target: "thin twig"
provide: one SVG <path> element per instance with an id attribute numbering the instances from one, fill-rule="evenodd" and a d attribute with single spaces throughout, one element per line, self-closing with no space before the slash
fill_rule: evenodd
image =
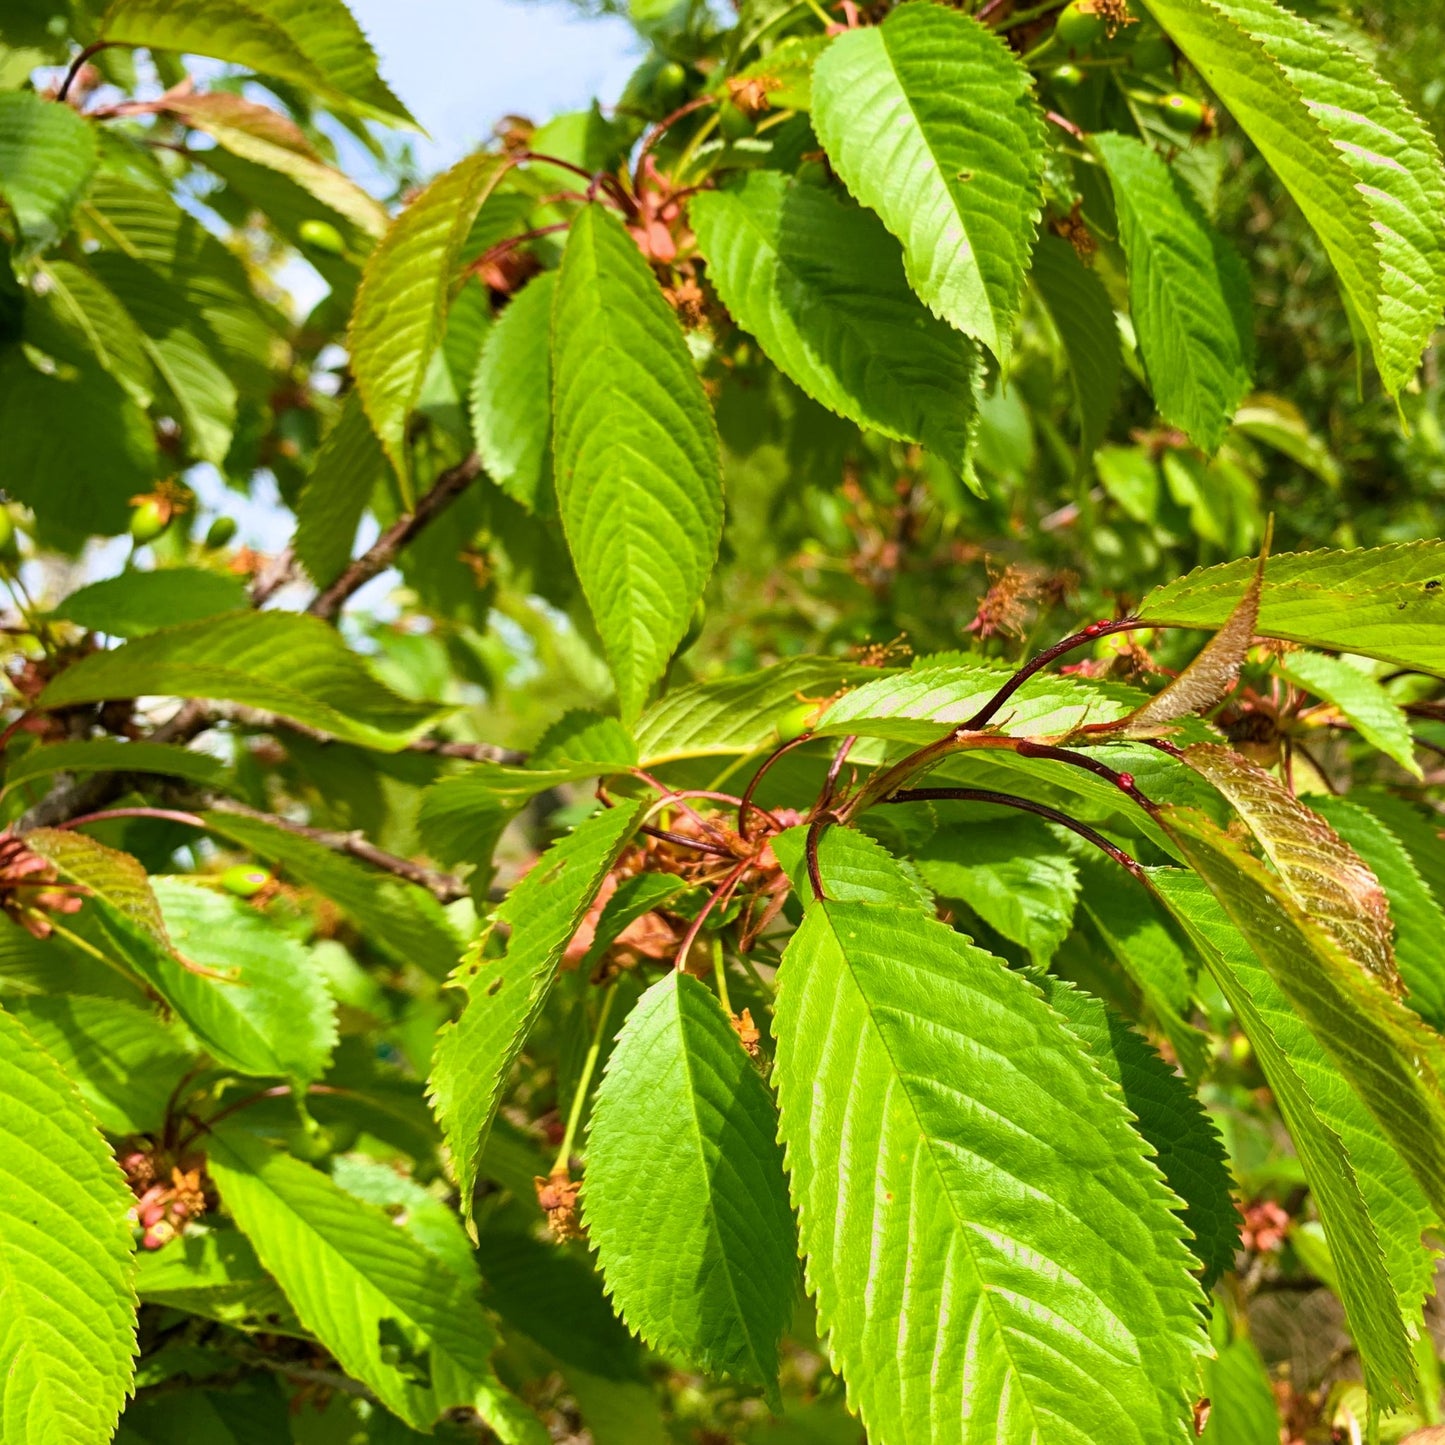
<path id="1" fill-rule="evenodd" d="M 829 808 L 835 796 L 837 781 L 847 757 L 857 740 L 857 735 L 847 735 L 842 740 L 830 764 L 821 793 L 815 807 L 815 813 Z"/>
<path id="2" fill-rule="evenodd" d="M 713 95 L 701 95 L 690 100 L 657 122 L 645 136 L 638 151 L 634 167 L 633 184 L 634 193 L 640 194 L 642 185 L 645 159 L 655 145 L 672 125 L 687 115 L 707 106 L 718 104 L 718 97 Z"/>
<path id="3" fill-rule="evenodd" d="M 171 809 L 142 806 L 133 806 L 98 811 L 72 818 L 58 825 L 59 829 L 68 830 L 95 823 L 124 818 L 145 818 L 176 822 L 198 828 L 205 828 L 204 820 L 191 813 Z"/>
<path id="4" fill-rule="evenodd" d="M 786 753 L 812 740 L 812 734 L 808 732 L 786 742 L 777 747 L 765 758 L 748 783 L 740 800 L 738 810 L 738 832 L 745 841 L 749 836 L 748 814 L 750 810 L 769 816 L 767 811 L 753 801 L 755 792 L 763 777 Z"/>
<path id="5" fill-rule="evenodd" d="M 1098 621 L 1067 637 L 1035 656 L 1017 670 L 974 715 L 957 728 L 958 733 L 975 731 L 985 726 L 1023 683 L 1059 657 L 1079 647 L 1117 633 L 1148 628 L 1157 625 L 1137 618 L 1126 618 L 1115 621 Z"/>
<path id="6" fill-rule="evenodd" d="M 1138 789 L 1131 774 L 1114 769 L 1089 755 L 1053 745 L 1021 739 L 1008 741 L 1007 745 L 1020 756 L 1061 762 L 1090 772 L 1110 783 L 1149 813 L 1157 812 L 1157 804 Z"/>
<path id="7" fill-rule="evenodd" d="M 351 596 L 368 582 L 389 568 L 403 548 L 443 512 L 479 476 L 480 464 L 477 454 L 473 453 L 442 473 L 432 488 L 420 499 L 413 512 L 404 515 L 389 527 L 366 552 L 351 562 L 336 581 L 319 593 L 307 609 L 310 614 L 329 621 L 334 619 Z"/>
<path id="8" fill-rule="evenodd" d="M 671 844 L 691 849 L 724 859 L 733 860 L 736 856 L 723 847 L 681 834 L 644 824 L 639 826 L 638 831 L 646 835 Z"/>
<path id="9" fill-rule="evenodd" d="M 263 565 L 256 574 L 249 591 L 250 602 L 253 607 L 259 608 L 296 577 L 295 558 L 292 548 L 288 546 L 283 551 Z"/>
<path id="10" fill-rule="evenodd" d="M 822 835 L 829 825 L 838 821 L 834 814 L 825 811 L 817 814 L 810 824 L 805 844 L 805 856 L 808 875 L 815 902 L 826 901 L 826 896 L 821 871 L 819 851 Z"/>
<path id="11" fill-rule="evenodd" d="M 1089 826 L 1058 810 L 1024 797 L 982 789 L 962 787 L 938 787 L 902 790 L 880 801 L 890 804 L 930 801 L 973 801 L 1022 810 L 1062 825 L 1099 848 L 1137 877 L 1144 878 L 1142 866 L 1132 857 Z"/>
<path id="12" fill-rule="evenodd" d="M 415 752 L 476 762 L 490 762 L 514 766 L 523 765 L 528 758 L 525 752 L 488 743 L 444 740 L 424 738 L 409 744 L 405 751 Z"/>
<path id="13" fill-rule="evenodd" d="M 473 273 L 479 273 L 489 265 L 517 247 L 530 241 L 567 230 L 572 222 L 563 221 L 531 229 L 503 239 L 489 248 L 470 264 L 469 270 Z"/>
<path id="14" fill-rule="evenodd" d="M 388 853 L 369 842 L 361 832 L 321 829 L 297 823 L 283 817 L 257 810 L 229 798 L 216 798 L 210 805 L 212 811 L 252 819 L 319 844 L 334 851 L 345 854 L 427 890 L 441 902 L 449 903 L 467 896 L 467 887 L 454 876 L 433 871 L 410 860 Z"/>
<path id="15" fill-rule="evenodd" d="M 675 967 L 678 972 L 686 971 L 687 958 L 708 916 L 724 897 L 730 894 L 754 860 L 746 857 L 728 874 L 711 894 L 691 923 L 676 954 Z"/>
<path id="16" fill-rule="evenodd" d="M 1075 138 L 1082 141 L 1088 139 L 1085 131 L 1072 121 L 1055 111 L 1048 110 L 1045 118 Z M 1025 60 L 1029 59 L 1026 55 Z"/>
<path id="17" fill-rule="evenodd" d="M 73 61 L 66 74 L 56 95 L 56 101 L 63 104 L 66 100 L 71 87 L 85 63 L 96 54 L 111 47 L 112 42 L 101 41 L 91 44 L 82 49 Z"/>

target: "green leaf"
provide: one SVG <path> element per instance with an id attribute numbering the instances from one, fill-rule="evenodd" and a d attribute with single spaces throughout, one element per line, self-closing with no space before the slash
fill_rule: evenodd
<path id="1" fill-rule="evenodd" d="M 1060 237 L 1041 233 L 1034 252 L 1030 278 L 1039 293 L 1058 332 L 1067 360 L 1080 425 L 1079 466 L 1084 469 L 1104 438 L 1118 402 L 1122 378 L 1122 361 L 1117 321 L 1109 295 L 1095 273 L 1081 262 L 1073 247 Z"/>
<path id="2" fill-rule="evenodd" d="M 1106 133 L 1093 136 L 1090 143 L 1104 164 L 1112 186 L 1121 239 L 1128 261 L 1132 317 L 1155 402 L 1164 420 L 1183 429 L 1205 451 L 1217 451 L 1233 415 L 1249 387 L 1252 340 L 1248 280 L 1237 257 L 1210 224 L 1187 187 L 1155 151 L 1133 137 Z"/>
<path id="3" fill-rule="evenodd" d="M 896 243 L 876 217 L 819 186 L 791 181 L 775 171 L 759 169 L 729 189 L 701 193 L 690 202 L 689 216 L 708 264 L 708 275 L 732 316 L 757 338 L 770 359 L 810 397 L 842 416 L 893 438 L 921 443 L 968 479 L 972 477 L 969 453 L 976 414 L 975 393 L 980 371 L 977 347 L 927 311 L 909 288 Z"/>
<path id="4" fill-rule="evenodd" d="M 1396 795 L 1379 789 L 1358 787 L 1350 790 L 1350 803 L 1367 809 L 1385 825 L 1406 850 L 1412 862 L 1438 905 L 1445 907 L 1445 846 L 1445 824 L 1433 810 L 1424 811 Z"/>
<path id="5" fill-rule="evenodd" d="M 133 742 L 110 738 L 65 741 L 36 747 L 6 763 L 0 795 L 25 782 L 59 773 L 116 772 L 174 777 L 207 785 L 216 785 L 225 777 L 226 768 L 217 758 L 180 747 L 141 741 Z"/>
<path id="6" fill-rule="evenodd" d="M 1239 1215 L 1235 1205 L 1224 1149 L 1215 1126 L 1197 1096 L 1146 1041 L 1098 999 L 1048 974 L 1035 977 L 1049 1004 L 1066 1019 L 1071 1032 L 1085 1044 L 1097 1069 L 1120 1088 L 1139 1132 L 1153 1150 L 1168 1187 L 1184 1204 L 1182 1216 L 1192 1236 L 1191 1249 L 1202 1265 L 1201 1284 L 1206 1291 L 1233 1263 L 1239 1244 Z"/>
<path id="7" fill-rule="evenodd" d="M 817 60 L 826 49 L 831 37 L 821 34 L 788 36 L 765 54 L 736 73 L 738 78 L 763 80 L 769 106 L 775 110 L 810 110 L 812 102 L 812 73 Z"/>
<path id="8" fill-rule="evenodd" d="M 583 975 L 591 979 L 611 947 L 630 924 L 649 913 L 672 905 L 690 887 L 684 880 L 666 874 L 643 872 L 621 880 L 605 904 L 597 921 L 592 941 L 576 968 Z"/>
<path id="9" fill-rule="evenodd" d="M 382 236 L 389 219 L 383 206 L 341 171 L 324 162 L 296 123 L 274 110 L 224 90 L 165 98 L 165 111 L 210 137 L 226 150 L 250 162 L 278 171 L 373 239 Z"/>
<path id="10" fill-rule="evenodd" d="M 1269 0 L 1212 0 L 1217 9 L 1264 46 L 1353 174 L 1358 193 L 1367 203 L 1379 259 L 1381 289 L 1371 340 L 1385 389 L 1395 394 L 1411 380 L 1445 308 L 1445 173 L 1433 134 L 1366 59 L 1324 28 Z M 1248 130 L 1251 126 L 1244 113 L 1235 113 Z"/>
<path id="11" fill-rule="evenodd" d="M 500 957 L 484 956 L 485 938 L 468 953 L 452 981 L 467 997 L 459 1018 L 438 1033 L 429 1084 L 435 1112 L 450 1148 L 463 1212 L 469 1219 L 479 1160 L 511 1070 L 551 990 L 559 960 L 640 819 L 645 803 L 635 802 L 596 813 L 546 851 L 491 917 L 489 934 L 502 924 L 511 930 Z"/>
<path id="12" fill-rule="evenodd" d="M 1111 445 L 1099 448 L 1094 455 L 1094 468 L 1105 491 L 1127 515 L 1137 521 L 1151 525 L 1157 518 L 1160 498 L 1160 469 L 1158 463 L 1140 448 Z"/>
<path id="13" fill-rule="evenodd" d="M 387 122 L 415 123 L 378 75 L 375 53 L 343 0 L 228 0 L 222 12 L 205 0 L 114 0 L 100 24 L 99 38 L 108 42 L 207 56 L 275 76 L 324 97 L 330 104 Z"/>
<path id="14" fill-rule="evenodd" d="M 6 439 L 0 451 L 0 485 L 8 496 L 33 508 L 41 522 L 75 548 L 90 534 L 112 535 L 126 531 L 130 516 L 129 497 L 149 490 L 156 474 L 157 454 L 153 427 L 145 412 L 106 373 L 94 368 L 71 378 L 48 374 L 31 365 L 19 347 L 0 346 L 0 432 Z"/>
<path id="15" fill-rule="evenodd" d="M 1414 746 L 1407 715 L 1375 679 L 1343 659 L 1312 652 L 1294 652 L 1281 657 L 1275 666 L 1280 674 L 1316 697 L 1333 704 L 1366 741 L 1393 759 L 1417 778 L 1423 776 L 1414 755 Z"/>
<path id="16" fill-rule="evenodd" d="M 813 730 L 823 736 L 854 734 L 920 744 L 933 741 L 974 714 L 1010 677 L 1014 669 L 980 660 L 974 664 L 924 665 L 892 675 L 873 672 L 872 679 L 844 694 L 825 711 Z M 1119 684 L 1039 674 L 1022 685 L 1009 700 L 1004 712 L 1011 734 L 1033 736 L 1065 734 L 1081 726 L 1107 722 L 1123 716 L 1148 700 L 1146 694 Z"/>
<path id="17" fill-rule="evenodd" d="M 387 459 L 367 418 L 358 391 L 349 391 L 339 414 L 317 450 L 297 508 L 297 526 L 292 547 L 314 582 L 323 587 L 340 575 L 350 559 L 356 531 L 377 484 L 389 473 Z"/>
<path id="18" fill-rule="evenodd" d="M 220 345 L 199 308 L 185 292 L 174 287 L 167 277 L 138 259 L 120 252 L 98 252 L 89 258 L 92 270 L 139 325 L 148 358 L 170 394 L 185 429 L 190 454 L 219 467 L 226 459 L 237 417 L 238 395 L 236 386 L 216 358 Z"/>
<path id="19" fill-rule="evenodd" d="M 0 994 L 7 998 L 46 996 L 59 992 L 118 998 L 134 1003 L 144 1002 L 141 990 L 118 971 L 57 933 L 44 940 L 36 938 L 23 927 L 6 919 L 0 925 Z"/>
<path id="20" fill-rule="evenodd" d="M 667 1436 L 655 1394 L 641 1366 L 640 1351 L 605 1299 L 600 1279 L 582 1253 L 559 1249 L 530 1235 L 509 1228 L 481 1232 L 476 1253 L 485 1280 L 487 1304 L 499 1314 L 510 1335 L 520 1333 L 533 1340 L 556 1359 L 596 1445 L 665 1445 Z M 527 1173 L 526 1188 L 541 1166 L 540 1162 Z"/>
<path id="21" fill-rule="evenodd" d="M 898 7 L 881 25 L 853 30 L 835 39 L 814 68 L 812 122 L 835 170 L 857 199 L 876 212 L 903 245 L 908 281 L 934 313 L 1006 360 L 1039 214 L 1044 150 L 1043 125 L 1029 74 L 999 36 L 967 15 L 920 1 Z"/>
<path id="22" fill-rule="evenodd" d="M 1373 339 L 1377 336 L 1383 281 L 1380 247 L 1373 227 L 1370 205 L 1359 186 L 1360 179 L 1347 152 L 1336 144 L 1311 107 L 1309 100 L 1273 55 L 1263 39 L 1251 34 L 1231 16 L 1229 0 L 1144 0 L 1147 9 L 1211 87 L 1264 157 L 1319 237 L 1337 272 L 1347 303 Z"/>
<path id="23" fill-rule="evenodd" d="M 57 240 L 67 230 L 74 207 L 85 189 L 97 162 L 96 129 L 67 104 L 47 101 L 34 91 L 12 90 L 0 94 L 0 197 L 13 213 L 24 253 L 38 250 Z"/>
<path id="24" fill-rule="evenodd" d="M 807 1268 L 829 1349 L 870 1434 L 895 1445 L 948 1438 L 969 1445 L 1030 1438 L 1093 1443 L 1184 1440 L 1187 1381 L 1204 1346 L 1183 1228 L 1121 1100 L 1031 984 L 939 922 L 895 905 L 831 902 L 810 907 L 779 968 L 774 1075 Z"/>
<path id="25" fill-rule="evenodd" d="M 1044 968 L 1071 929 L 1079 887 L 1078 871 L 1068 853 L 1040 819 L 1029 817 L 999 817 L 996 812 L 986 820 L 944 824 L 915 855 L 918 866 L 930 886 L 942 897 L 964 901 L 999 934 L 1026 949 L 1035 964 Z"/>
<path id="26" fill-rule="evenodd" d="M 442 977 L 456 964 L 460 943 L 441 905 L 425 889 L 369 867 L 315 841 L 242 814 L 218 810 L 202 815 L 210 831 L 233 841 L 331 899 L 360 928 L 366 940 L 404 964 L 412 964 L 434 977 Z"/>
<path id="27" fill-rule="evenodd" d="M 1440 1039 L 1341 950 L 1331 933 L 1304 912 L 1276 878 L 1221 829 L 1191 810 L 1164 809 L 1167 824 L 1188 858 L 1337 1067 L 1355 1088 L 1439 1215 L 1445 1213 L 1445 1054 Z"/>
<path id="28" fill-rule="evenodd" d="M 340 739 L 382 751 L 397 751 L 426 730 L 440 714 L 434 705 L 406 700 L 384 687 L 326 623 L 307 615 L 276 612 L 242 612 L 154 632 L 111 651 L 90 654 L 57 676 L 42 694 L 39 705 L 44 708 L 148 694 L 208 699 L 262 709 Z"/>
<path id="29" fill-rule="evenodd" d="M 132 570 L 81 587 L 56 606 L 50 616 L 101 633 L 123 638 L 136 637 L 169 626 L 200 621 L 246 608 L 248 601 L 244 583 L 235 575 L 194 567 L 177 567 L 147 572 Z"/>
<path id="30" fill-rule="evenodd" d="M 1306 916 L 1325 928 L 1348 959 L 1393 993 L 1399 993 L 1399 977 L 1392 944 L 1388 899 L 1376 876 L 1317 813 L 1296 799 L 1282 783 L 1228 747 L 1202 744 L 1185 750 L 1184 759 L 1224 795 L 1253 834 L 1278 873 L 1282 885 Z"/>
<path id="31" fill-rule="evenodd" d="M 1445 1031 L 1445 954 L 1440 945 L 1445 936 L 1445 909 L 1426 886 L 1409 854 L 1386 824 L 1351 798 L 1315 797 L 1311 804 L 1372 871 L 1384 889 L 1395 928 L 1394 949 L 1400 975 L 1407 989 L 1406 1002 L 1438 1031 Z"/>
<path id="32" fill-rule="evenodd" d="M 274 1377 L 252 1374 L 240 1382 L 218 1381 L 220 1389 L 178 1388 L 178 1376 L 192 1375 L 199 1380 L 225 1371 L 225 1356 L 199 1347 L 176 1346 L 159 1351 L 146 1364 L 160 1376 L 144 1383 L 169 1385 L 168 1389 L 148 1390 L 126 1409 L 115 1445 L 183 1445 L 202 1440 L 208 1445 L 268 1445 L 287 1436 L 290 1430 L 288 1400 Z M 163 1374 L 175 1360 L 175 1374 Z M 194 1369 L 186 1367 L 193 1358 L 196 1362 Z"/>
<path id="33" fill-rule="evenodd" d="M 1327 650 L 1354 653 L 1445 676 L 1445 546 L 1445 541 L 1432 540 L 1373 548 L 1270 556 L 1267 563 L 1256 633 Z M 1242 560 L 1198 570 L 1147 594 L 1138 616 L 1149 623 L 1216 629 L 1226 621 L 1254 575 L 1254 559 Z"/>
<path id="34" fill-rule="evenodd" d="M 160 1132 L 170 1095 L 192 1064 L 194 1050 L 181 1032 L 151 1009 L 136 1006 L 117 999 L 67 995 L 16 1000 L 8 1006 L 34 1039 L 58 1063 L 84 1099 L 100 1126 L 113 1135 Z"/>
<path id="35" fill-rule="evenodd" d="M 585 762 L 551 768 L 483 763 L 435 783 L 423 793 L 417 821 L 423 845 L 443 864 L 469 863 L 486 873 L 494 850 L 506 826 L 534 797 L 553 788 L 615 770 L 603 765 Z"/>
<path id="36" fill-rule="evenodd" d="M 912 863 L 894 857 L 875 839 L 850 827 L 829 827 L 819 839 L 818 862 L 828 898 L 839 901 L 881 903 L 890 902 L 925 911 L 933 909 L 933 896 Z M 803 899 L 812 897 L 805 866 L 806 827 L 798 826 L 777 835 L 772 841 L 773 851 L 792 879 L 793 887 Z"/>
<path id="37" fill-rule="evenodd" d="M 843 686 L 854 685 L 879 678 L 879 671 L 837 659 L 805 656 L 761 670 L 673 689 L 644 713 L 634 729 L 639 757 L 645 768 L 681 758 L 749 753 L 777 745 L 777 721 L 804 697 L 823 702 Z"/>
<path id="38" fill-rule="evenodd" d="M 146 285 L 146 295 L 158 316 L 199 314 L 208 340 L 213 337 L 228 376 L 246 393 L 269 395 L 274 340 L 284 318 L 258 301 L 242 260 L 165 192 L 104 171 L 98 175 L 81 209 L 85 227 L 104 248 L 90 257 L 92 266 L 102 253 L 117 252 L 143 264 L 160 280 Z M 138 290 L 145 284 L 136 278 L 133 283 Z"/>
<path id="39" fill-rule="evenodd" d="M 1153 869 L 1150 876 L 1155 891 L 1182 924 L 1247 1035 L 1294 1143 L 1327 1235 L 1338 1274 L 1341 1298 L 1373 1393 L 1380 1399 L 1393 1398 L 1396 1384 L 1408 1387 L 1415 1377 L 1405 1320 L 1416 1317 L 1434 1271 L 1433 1257 L 1421 1244 L 1421 1232 L 1434 1216 L 1396 1151 L 1383 1138 L 1360 1100 L 1200 877 L 1180 869 Z"/>
<path id="40" fill-rule="evenodd" d="M 632 769 L 638 762 L 636 746 L 631 735 L 617 719 L 588 709 L 574 709 L 565 713 L 548 727 L 527 758 L 528 769 L 565 770 L 585 769 L 581 776 Z"/>
<path id="41" fill-rule="evenodd" d="M 25 835 L 28 847 L 54 863 L 62 879 L 82 886 L 101 912 L 102 932 L 132 971 L 173 1008 L 219 1062 L 249 1074 L 310 1080 L 321 1076 L 335 1041 L 334 1004 L 304 949 L 236 900 L 168 877 L 150 881 L 138 861 L 75 832 L 37 829 Z"/>
<path id="42" fill-rule="evenodd" d="M 1277 1445 L 1280 1438 L 1280 1419 L 1270 1379 L 1259 1353 L 1247 1337 L 1241 1337 L 1221 1349 L 1216 1358 L 1206 1365 L 1205 1392 L 1212 1404 L 1209 1419 L 1201 1439 L 1204 1445 Z"/>
<path id="43" fill-rule="evenodd" d="M 0 1113 L 0 1439 L 86 1445 L 109 1438 L 131 1385 L 135 1327 L 131 1233 L 126 1213 L 134 1201 L 79 1095 L 54 1062 L 15 1018 L 0 1010 L 0 1093 L 7 1103 Z"/>
<path id="44" fill-rule="evenodd" d="M 419 401 L 433 354 L 442 338 L 457 255 L 487 194 L 504 173 L 501 161 L 494 155 L 476 151 L 429 184 L 394 221 L 367 262 L 353 308 L 348 339 L 352 376 L 368 417 L 409 496 L 411 470 L 406 435 L 409 418 Z"/>
<path id="45" fill-rule="evenodd" d="M 211 1228 L 202 1233 L 189 1231 L 164 1249 L 141 1252 L 137 1260 L 136 1291 L 143 1302 L 165 1306 L 240 1329 L 299 1335 L 305 1333 L 277 1284 L 262 1267 L 245 1235 L 228 1228 Z"/>
<path id="46" fill-rule="evenodd" d="M 620 221 L 599 204 L 586 207 L 573 221 L 557 282 L 553 308 L 553 452 L 558 508 L 572 557 L 616 681 L 624 722 L 635 719 L 687 628 L 717 554 L 723 514 L 718 438 L 710 407 L 675 316 L 661 295 L 656 278 Z"/>
<path id="47" fill-rule="evenodd" d="M 507 306 L 484 340 L 470 388 L 470 412 L 477 451 L 489 476 L 514 500 L 530 511 L 545 514 L 553 509 L 551 493 L 551 314 L 557 273 L 546 272 L 534 278 Z"/>
<path id="48" fill-rule="evenodd" d="M 146 340 L 134 318 L 93 272 L 71 261 L 54 258 L 37 267 L 37 274 L 43 277 L 47 288 L 43 296 L 33 294 L 27 305 L 25 321 L 27 339 L 47 353 L 58 354 L 60 339 L 51 335 L 40 319 L 47 308 L 56 321 L 81 337 L 90 354 L 140 407 L 149 407 L 154 400 L 155 374 L 148 354 Z"/>
<path id="49" fill-rule="evenodd" d="M 1144 1004 L 1170 1042 L 1186 1078 L 1197 1082 L 1208 1064 L 1210 1044 L 1206 1036 L 1186 1020 L 1192 1009 L 1193 966 L 1157 904 L 1143 906 L 1137 887 L 1110 859 L 1089 857 L 1077 863 L 1082 878 L 1081 905 L 1109 953 L 1140 991 Z"/>
<path id="50" fill-rule="evenodd" d="M 498 1383 L 489 1362 L 498 1340 L 476 1297 L 476 1279 L 458 1277 L 381 1210 L 343 1191 L 324 1174 L 236 1129 L 223 1129 L 208 1135 L 208 1166 L 228 1210 L 251 1241 L 262 1263 L 281 1285 L 302 1323 L 326 1345 L 346 1372 L 369 1386 L 386 1407 L 416 1428 L 426 1430 L 444 1410 L 472 1406 L 508 1445 L 546 1445 L 547 1431 Z"/>
<path id="51" fill-rule="evenodd" d="M 583 1202 L 586 1225 L 614 1304 L 627 1324 L 654 1349 L 679 1356 L 706 1372 L 729 1375 L 762 1387 L 777 1406 L 778 1341 L 795 1302 L 797 1249 L 771 1097 L 716 997 L 697 979 L 672 969 L 642 996 L 619 1034 L 594 1106 L 589 1133 Z"/>
<path id="52" fill-rule="evenodd" d="M 330 1177 L 345 1192 L 362 1201 L 383 1208 L 413 1238 L 458 1278 L 470 1278 L 475 1272 L 472 1244 L 450 1205 L 412 1177 L 400 1173 L 391 1165 L 353 1153 L 339 1156 L 330 1163 Z"/>
<path id="53" fill-rule="evenodd" d="M 284 1077 L 304 1084 L 322 1077 L 337 1040 L 335 1006 L 324 979 L 305 948 L 244 903 L 213 890 L 160 876 L 152 881 L 175 950 L 191 963 L 211 971 L 208 976 L 186 969 L 168 953 L 132 951 L 131 959 L 146 981 L 161 994 L 220 1064 L 255 1077 Z"/>

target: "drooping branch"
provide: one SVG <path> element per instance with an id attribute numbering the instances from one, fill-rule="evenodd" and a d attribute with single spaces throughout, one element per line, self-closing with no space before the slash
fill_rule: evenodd
<path id="1" fill-rule="evenodd" d="M 353 560 L 336 580 L 318 594 L 307 609 L 309 613 L 326 621 L 333 621 L 350 597 L 368 582 L 388 569 L 402 550 L 456 500 L 480 474 L 480 461 L 474 452 L 441 474 L 431 489 L 422 497 L 413 511 L 397 519 L 366 552 Z"/>

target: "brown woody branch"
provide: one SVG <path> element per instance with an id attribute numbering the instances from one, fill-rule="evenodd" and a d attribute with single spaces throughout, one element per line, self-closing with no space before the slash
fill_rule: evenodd
<path id="1" fill-rule="evenodd" d="M 432 522 L 473 482 L 480 472 L 479 458 L 473 453 L 441 474 L 435 484 L 419 501 L 414 511 L 401 517 L 387 529 L 367 551 L 353 560 L 335 581 L 319 593 L 307 609 L 309 613 L 326 621 L 332 621 L 352 595 L 368 582 L 389 568 L 401 550 Z"/>
<path id="2" fill-rule="evenodd" d="M 278 815 L 267 813 L 225 797 L 218 797 L 209 801 L 209 811 L 247 818 L 316 843 L 333 851 L 347 855 L 426 890 L 444 904 L 468 896 L 467 886 L 454 876 L 439 872 L 376 847 L 359 831 L 327 830 L 297 823 Z"/>
<path id="3" fill-rule="evenodd" d="M 317 594 L 307 611 L 331 622 L 354 593 L 391 565 L 400 551 L 444 511 L 475 480 L 481 467 L 474 453 L 442 473 L 432 488 L 423 496 L 414 511 L 398 519 L 328 587 Z M 136 783 L 135 776 L 123 773 L 103 773 L 60 784 L 18 820 L 21 830 L 58 824 L 105 807 Z M 329 741 L 326 735 L 301 725 L 244 709 L 231 710 L 192 698 L 151 734 L 149 741 L 184 745 L 230 714 L 256 726 L 286 728 L 321 741 Z M 410 745 L 410 750 L 466 760 L 520 763 L 525 755 L 484 743 L 455 743 L 426 739 Z M 289 547 L 257 575 L 251 587 L 250 602 L 258 607 L 295 577 L 294 557 Z"/>
<path id="4" fill-rule="evenodd" d="M 481 742 L 450 741 L 427 738 L 422 738 L 408 745 L 406 751 L 415 752 L 475 762 L 490 762 L 516 766 L 526 763 L 527 754 L 521 751 Z"/>

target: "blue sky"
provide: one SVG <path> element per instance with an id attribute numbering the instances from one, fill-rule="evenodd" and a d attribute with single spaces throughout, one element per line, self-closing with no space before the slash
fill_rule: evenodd
<path id="1" fill-rule="evenodd" d="M 619 18 L 586 19 L 561 0 L 350 0 L 351 7 L 378 52 L 382 74 L 429 134 L 417 142 L 418 157 L 429 167 L 445 165 L 489 135 L 492 124 L 502 115 L 516 112 L 540 122 L 560 111 L 582 108 L 594 97 L 614 101 L 641 55 L 634 32 Z"/>

